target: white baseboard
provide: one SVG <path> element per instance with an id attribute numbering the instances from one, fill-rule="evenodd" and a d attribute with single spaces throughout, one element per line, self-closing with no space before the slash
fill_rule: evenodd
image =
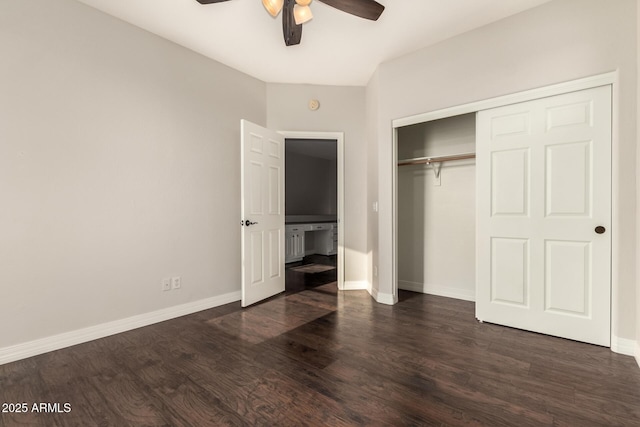
<path id="1" fill-rule="evenodd" d="M 397 303 L 398 299 L 396 295 L 378 292 L 376 299 L 377 302 L 383 304 L 389 305 L 393 305 Z"/>
<path id="2" fill-rule="evenodd" d="M 635 351 L 635 357 L 637 363 L 640 368 L 640 342 L 636 342 Z"/>
<path id="3" fill-rule="evenodd" d="M 380 293 L 377 289 L 373 288 L 368 288 L 370 295 L 379 303 L 389 305 L 395 305 L 398 301 L 396 296 L 392 294 Z"/>
<path id="4" fill-rule="evenodd" d="M 428 294 L 452 298 L 469 301 L 475 301 L 475 290 L 467 290 L 448 286 L 436 285 L 399 280 L 398 285 L 399 289 Z"/>
<path id="5" fill-rule="evenodd" d="M 367 281 L 345 281 L 344 284 L 343 290 L 365 290 L 369 289 L 369 286 Z"/>
<path id="6" fill-rule="evenodd" d="M 614 352 L 625 355 L 634 356 L 637 350 L 637 344 L 635 340 L 620 338 L 612 334 L 611 341 L 611 350 Z"/>
<path id="7" fill-rule="evenodd" d="M 241 291 L 226 294 L 151 312 L 101 324 L 40 339 L 3 348 L 0 348 L 0 365 L 86 342 L 135 329 L 197 312 L 240 300 Z"/>

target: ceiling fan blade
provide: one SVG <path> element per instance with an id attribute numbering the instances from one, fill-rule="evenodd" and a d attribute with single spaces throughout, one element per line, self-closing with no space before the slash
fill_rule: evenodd
<path id="1" fill-rule="evenodd" d="M 366 19 L 376 21 L 384 11 L 385 7 L 379 3 L 373 0 L 318 0 L 328 5 L 350 14 Z"/>
<path id="2" fill-rule="evenodd" d="M 195 0 L 197 1 L 201 4 L 209 4 L 228 1 L 230 0 Z"/>
<path id="3" fill-rule="evenodd" d="M 295 22 L 293 11 L 295 0 L 285 0 L 282 11 L 283 36 L 286 46 L 298 45 L 301 41 L 302 33 L 302 24 L 298 25 Z"/>

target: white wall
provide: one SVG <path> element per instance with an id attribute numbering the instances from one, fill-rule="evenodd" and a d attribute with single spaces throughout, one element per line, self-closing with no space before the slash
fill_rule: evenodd
<path id="1" fill-rule="evenodd" d="M 367 269 L 366 211 L 366 172 L 367 174 L 365 127 L 365 87 L 347 87 L 267 83 L 267 126 L 272 129 L 286 131 L 344 132 L 344 182 L 345 216 L 343 220 L 345 253 L 345 282 L 364 283 Z M 308 107 L 309 99 L 318 99 L 321 107 L 316 111 L 311 111 Z"/>
<path id="2" fill-rule="evenodd" d="M 379 271 L 378 293 L 392 293 L 394 269 L 392 262 L 393 230 L 392 212 L 393 160 L 392 120 L 516 92 L 615 70 L 619 71 L 615 105 L 616 116 L 615 131 L 618 155 L 614 160 L 614 179 L 621 191 L 613 195 L 614 213 L 621 230 L 614 230 L 614 260 L 613 329 L 614 338 L 635 339 L 636 319 L 635 265 L 636 205 L 636 96 L 637 92 L 636 67 L 636 0 L 607 2 L 600 0 L 555 0 L 541 6 L 448 40 L 439 44 L 383 64 L 378 69 L 378 75 L 368 85 L 378 87 L 368 91 L 380 91 L 376 106 L 370 107 L 377 110 L 379 126 L 377 130 L 378 174 L 369 180 L 369 185 L 377 187 L 380 204 L 379 223 L 372 240 L 377 240 Z"/>
<path id="3" fill-rule="evenodd" d="M 398 168 L 397 223 L 398 288 L 475 301 L 475 200 L 475 160 L 459 160 L 442 163 L 438 180 L 431 165 L 406 165 Z M 475 152 L 475 113 L 398 128 L 397 144 L 398 159 L 432 156 L 452 155 Z"/>
<path id="4" fill-rule="evenodd" d="M 240 291 L 239 190 L 239 123 L 241 118 L 266 124 L 266 84 L 71 0 L 0 1 L 0 168 L 0 267 L 3 289 L 0 305 L 0 348 L 168 307 Z M 161 277 L 182 275 L 182 290 L 161 293 Z"/>

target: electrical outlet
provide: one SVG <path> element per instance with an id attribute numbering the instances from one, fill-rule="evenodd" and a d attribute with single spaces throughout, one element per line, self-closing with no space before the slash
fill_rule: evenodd
<path id="1" fill-rule="evenodd" d="M 181 287 L 181 278 L 180 276 L 176 276 L 171 278 L 171 285 L 172 289 L 180 289 Z"/>
<path id="2" fill-rule="evenodd" d="M 161 283 L 162 285 L 162 289 L 163 291 L 167 291 L 171 290 L 171 278 L 163 278 Z"/>

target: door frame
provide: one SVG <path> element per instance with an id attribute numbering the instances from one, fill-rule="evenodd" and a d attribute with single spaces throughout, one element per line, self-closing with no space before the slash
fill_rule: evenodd
<path id="1" fill-rule="evenodd" d="M 344 172 L 344 132 L 299 131 L 277 131 L 287 139 L 312 139 L 333 140 L 337 140 L 337 212 L 338 234 L 337 263 L 337 281 L 339 290 L 344 290 L 344 260 L 345 256 L 344 245 Z M 286 155 L 285 157 L 285 166 L 286 164 Z M 285 195 L 286 193 L 286 185 L 285 187 Z"/>
<path id="2" fill-rule="evenodd" d="M 620 272 L 618 268 L 620 255 L 618 250 L 620 231 L 618 213 L 620 212 L 618 198 L 614 196 L 619 193 L 620 188 L 617 176 L 613 171 L 617 170 L 619 154 L 618 120 L 618 70 L 601 74 L 488 99 L 396 119 L 392 121 L 392 208 L 392 231 L 393 235 L 391 252 L 392 292 L 396 302 L 398 297 L 398 270 L 397 255 L 398 237 L 397 202 L 398 190 L 397 185 L 398 163 L 398 128 L 469 113 L 475 113 L 479 111 L 566 93 L 608 85 L 612 85 L 612 137 L 611 141 L 612 169 L 612 183 L 611 187 L 612 207 L 611 270 L 611 350 L 619 353 L 630 354 L 626 340 L 618 338 L 614 333 L 617 328 L 619 309 L 618 305 L 619 283 Z"/>

